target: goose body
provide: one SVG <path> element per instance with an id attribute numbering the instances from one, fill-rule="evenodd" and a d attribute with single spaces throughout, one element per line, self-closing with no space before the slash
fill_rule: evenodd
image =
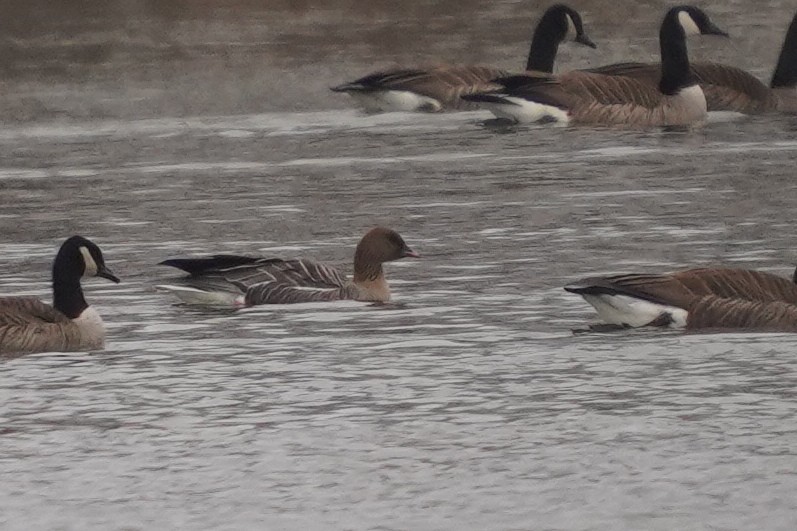
<path id="1" fill-rule="evenodd" d="M 701 10 L 691 6 L 680 6 L 671 9 L 665 16 L 660 29 L 661 66 L 657 83 L 653 84 L 628 76 L 620 76 L 594 71 L 572 71 L 557 76 L 551 75 L 523 74 L 494 79 L 495 87 L 489 91 L 463 96 L 468 101 L 479 102 L 499 117 L 522 123 L 541 121 L 580 124 L 645 126 L 688 125 L 704 120 L 707 114 L 706 98 L 690 69 L 686 46 L 686 36 L 694 34 L 714 34 L 727 35 L 716 27 Z"/>
<path id="2" fill-rule="evenodd" d="M 202 258 L 181 258 L 162 261 L 162 265 L 172 266 L 189 273 L 183 285 L 163 285 L 158 287 L 174 294 L 184 302 L 191 304 L 240 307 L 264 304 L 282 304 L 344 300 L 383 302 L 390 300 L 390 290 L 381 264 L 405 257 L 419 257 L 406 244 L 399 234 L 389 229 L 378 227 L 369 231 L 358 244 L 354 259 L 354 275 L 351 280 L 336 268 L 308 259 L 293 259 L 289 260 L 231 255 L 218 255 Z"/>
<path id="3" fill-rule="evenodd" d="M 104 324 L 98 313 L 85 302 L 80 282 L 81 277 L 98 276 L 118 283 L 119 279 L 107 268 L 100 250 L 92 241 L 74 235 L 63 243 L 53 264 L 53 281 L 54 303 L 49 305 L 34 297 L 0 297 L 0 355 L 16 355 L 35 352 L 91 350 L 104 348 L 105 335 Z"/>
<path id="4" fill-rule="evenodd" d="M 691 63 L 691 71 L 705 93 L 708 111 L 733 111 L 748 114 L 756 114 L 770 112 L 797 113 L 797 14 L 789 26 L 771 82 L 769 87 L 751 74 L 739 68 L 723 64 L 706 62 Z M 657 63 L 620 63 L 589 70 L 596 73 L 633 78 L 649 85 L 658 84 L 661 74 L 661 66 Z"/>
<path id="5" fill-rule="evenodd" d="M 429 67 L 410 69 L 396 69 L 373 73 L 354 81 L 330 88 L 335 92 L 347 93 L 368 113 L 404 111 L 437 112 L 448 110 L 468 110 L 478 106 L 460 98 L 465 95 L 491 88 L 491 79 L 507 75 L 504 70 L 484 65 L 436 65 Z M 525 69 L 551 74 L 559 43 L 569 39 L 594 48 L 594 44 L 584 32 L 581 18 L 578 12 L 562 4 L 555 4 L 544 13 L 534 33 Z"/>
<path id="6" fill-rule="evenodd" d="M 630 274 L 588 278 L 564 287 L 566 291 L 580 295 L 597 310 L 599 317 L 607 324 L 628 327 L 657 326 L 692 329 L 722 328 L 743 328 L 765 330 L 785 330 L 792 326 L 797 332 L 797 285 L 794 281 L 767 273 L 749 270 L 725 268 L 705 268 L 687 270 L 669 274 Z"/>

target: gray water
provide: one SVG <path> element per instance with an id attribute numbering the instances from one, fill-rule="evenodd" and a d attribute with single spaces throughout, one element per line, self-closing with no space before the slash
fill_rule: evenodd
<path id="1" fill-rule="evenodd" d="M 87 297 L 106 320 L 109 338 L 105 352 L 34 354 L 0 363 L 0 527 L 10 530 L 269 529 L 608 529 L 793 530 L 797 524 L 795 338 L 785 334 L 691 334 L 643 330 L 617 334 L 573 333 L 595 319 L 589 306 L 560 287 L 587 274 L 632 271 L 663 271 L 699 265 L 730 265 L 790 275 L 795 264 L 792 206 L 797 203 L 795 117 L 717 117 L 693 131 L 483 127 L 487 113 L 362 116 L 323 88 L 392 61 L 483 54 L 510 67 L 509 49 L 525 54 L 529 9 L 521 3 L 416 3 L 411 10 L 379 2 L 353 15 L 334 3 L 321 11 L 275 2 L 272 10 L 243 2 L 202 8 L 174 2 L 164 16 L 149 3 L 119 4 L 118 12 L 49 14 L 36 31 L 7 30 L 6 54 L 1 137 L 0 293 L 49 296 L 48 276 L 55 251 L 63 238 L 77 232 L 99 243 L 122 284 L 87 281 Z M 314 257 L 348 269 L 359 236 L 377 223 L 395 228 L 423 258 L 388 264 L 396 305 L 381 308 L 353 302 L 252 308 L 234 313 L 183 308 L 153 287 L 176 276 L 155 263 L 171 256 L 218 252 Z M 731 43 L 695 41 L 689 49 L 769 75 L 793 6 L 728 2 L 711 12 L 737 38 Z M 564 46 L 561 63 L 580 66 L 648 56 L 656 38 L 629 40 L 659 20 L 662 4 L 584 2 L 579 3 L 601 53 Z M 438 21 L 434 36 L 401 32 Z M 19 8 L 33 20 L 47 5 Z M 632 13 L 630 28 L 617 24 L 624 9 Z M 113 50 L 89 61 L 91 46 Z"/>

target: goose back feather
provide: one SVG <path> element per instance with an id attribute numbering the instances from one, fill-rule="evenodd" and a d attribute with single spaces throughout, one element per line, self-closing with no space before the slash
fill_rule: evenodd
<path id="1" fill-rule="evenodd" d="M 686 328 L 690 330 L 715 330 L 729 329 L 768 332 L 797 332 L 797 306 L 783 301 L 771 301 L 767 302 L 724 298 L 716 296 L 705 296 L 697 299 L 690 305 Z"/>
<path id="2" fill-rule="evenodd" d="M 399 111 L 439 112 L 445 110 L 470 110 L 479 105 L 462 98 L 467 95 L 492 89 L 491 79 L 508 75 L 505 70 L 483 65 L 451 65 L 439 64 L 415 69 L 393 69 L 369 74 L 352 82 L 333 87 L 331 91 L 347 93 L 368 113 Z M 587 36 L 579 13 L 566 5 L 556 4 L 546 10 L 535 29 L 526 64 L 526 70 L 551 73 L 559 44 L 569 37 L 576 42 L 595 48 L 595 44 Z"/>
<path id="3" fill-rule="evenodd" d="M 760 113 L 777 110 L 779 100 L 773 91 L 752 75 L 742 69 L 718 63 L 699 62 L 691 64 L 691 70 L 704 92 L 708 111 L 733 111 L 748 114 Z M 631 78 L 650 86 L 656 86 L 659 82 L 661 74 L 660 63 L 619 63 L 588 70 L 593 73 Z"/>
<path id="4" fill-rule="evenodd" d="M 670 274 L 629 274 L 588 278 L 565 287 L 566 291 L 581 295 L 597 309 L 601 317 L 611 323 L 633 326 L 659 325 L 697 327 L 711 321 L 713 313 L 703 316 L 694 314 L 709 309 L 719 312 L 730 311 L 733 306 L 729 303 L 711 302 L 715 299 L 739 302 L 738 306 L 748 312 L 765 307 L 740 304 L 746 302 L 766 304 L 779 303 L 788 306 L 797 305 L 797 285 L 791 280 L 764 272 L 727 268 L 703 268 L 682 271 Z M 708 299 L 703 303 L 698 303 L 703 299 Z"/>

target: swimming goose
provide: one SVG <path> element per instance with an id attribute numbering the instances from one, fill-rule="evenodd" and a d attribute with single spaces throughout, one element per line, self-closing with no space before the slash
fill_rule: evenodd
<path id="1" fill-rule="evenodd" d="M 690 72 L 685 36 L 696 34 L 728 35 L 713 24 L 702 10 L 692 6 L 679 6 L 669 10 L 660 27 L 661 74 L 659 83 L 655 86 L 629 77 L 613 76 L 586 71 L 573 71 L 556 76 L 520 75 L 504 77 L 493 81 L 499 86 L 489 91 L 463 96 L 467 100 L 481 103 L 499 117 L 521 122 L 553 121 L 563 123 L 646 126 L 673 125 L 687 125 L 704 120 L 707 113 L 705 97 L 696 79 Z"/>
<path id="2" fill-rule="evenodd" d="M 769 329 L 783 329 L 785 323 L 793 323 L 797 330 L 797 320 L 790 321 L 792 315 L 797 316 L 797 285 L 793 280 L 758 271 L 726 268 L 701 268 L 682 271 L 670 274 L 630 274 L 587 278 L 564 288 L 568 292 L 579 294 L 596 309 L 600 318 L 608 324 L 626 327 L 658 326 L 693 329 L 704 328 L 741 328 Z"/>
<path id="3" fill-rule="evenodd" d="M 398 233 L 384 227 L 377 227 L 370 230 L 357 245 L 354 256 L 354 280 L 348 280 L 344 274 L 332 267 L 307 259 L 294 259 L 288 260 L 230 255 L 216 255 L 205 258 L 168 259 L 159 264 L 175 267 L 191 274 L 186 279 L 187 286 L 164 285 L 159 287 L 174 294 L 184 302 L 191 304 L 241 307 L 262 304 L 281 304 L 341 300 L 353 300 L 371 302 L 387 302 L 390 298 L 390 292 L 383 269 L 383 263 L 407 257 L 420 257 L 417 253 L 410 249 Z"/>
<path id="4" fill-rule="evenodd" d="M 102 253 L 98 246 L 86 238 L 72 236 L 63 243 L 55 259 L 52 272 L 53 306 L 47 304 L 34 297 L 0 297 L 0 354 L 5 355 L 52 351 L 72 351 L 101 349 L 104 345 L 105 330 L 102 320 L 97 312 L 86 303 L 81 286 L 81 278 L 95 276 L 105 278 L 116 283 L 121 282 L 105 264 Z"/>
<path id="5" fill-rule="evenodd" d="M 797 13 L 790 23 L 769 88 L 745 70 L 728 65 L 706 62 L 691 63 L 691 70 L 705 93 L 708 111 L 733 111 L 748 114 L 753 114 L 776 111 L 786 113 L 797 113 Z M 589 70 L 590 71 L 609 75 L 630 77 L 652 85 L 658 83 L 661 73 L 660 63 L 635 63 L 631 62 L 609 65 Z"/>
<path id="6" fill-rule="evenodd" d="M 335 92 L 346 92 L 368 113 L 403 111 L 438 112 L 444 110 L 459 110 L 475 107 L 460 99 L 461 95 L 488 88 L 492 79 L 507 74 L 501 70 L 491 66 L 468 65 L 458 66 L 445 65 L 428 68 L 398 69 L 374 73 L 354 81 L 330 88 Z M 551 73 L 559 44 L 569 39 L 592 48 L 596 47 L 584 31 L 581 17 L 578 12 L 563 4 L 556 4 L 546 10 L 535 29 L 526 65 L 526 70 Z"/>

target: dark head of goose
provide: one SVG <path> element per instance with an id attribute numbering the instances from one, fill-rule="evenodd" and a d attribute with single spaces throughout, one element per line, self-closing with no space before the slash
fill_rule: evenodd
<path id="1" fill-rule="evenodd" d="M 81 278 L 95 276 L 105 278 L 119 284 L 120 280 L 106 265 L 102 253 L 98 246 L 91 241 L 80 236 L 72 236 L 65 241 L 60 248 L 53 265 L 52 279 L 53 283 L 54 306 L 68 317 L 72 319 L 79 317 L 88 306 L 84 298 L 80 284 Z"/>
<path id="2" fill-rule="evenodd" d="M 686 37 L 693 35 L 717 35 L 728 37 L 727 33 L 717 27 L 701 9 L 690 5 L 682 5 L 671 8 L 665 16 L 660 29 L 660 43 L 662 63 L 662 71 L 659 86 L 662 93 L 666 95 L 676 95 L 684 89 L 695 87 L 689 96 L 702 100 L 706 99 L 703 93 L 698 87 L 698 80 L 691 71 L 687 52 Z"/>
<path id="3" fill-rule="evenodd" d="M 53 281 L 78 281 L 82 277 L 88 277 L 95 276 L 105 278 L 119 284 L 120 280 L 106 265 L 102 253 L 99 247 L 91 241 L 80 236 L 72 236 L 63 243 L 56 257 L 53 267 Z"/>
<path id="4" fill-rule="evenodd" d="M 356 249 L 355 254 L 355 264 L 359 262 L 367 262 L 375 265 L 408 257 L 420 258 L 420 255 L 407 246 L 403 239 L 396 231 L 382 227 L 377 227 L 372 229 L 363 236 Z"/>
<path id="5" fill-rule="evenodd" d="M 553 42 L 562 42 L 570 40 L 594 48 L 598 46 L 588 37 L 584 29 L 582 20 L 580 14 L 575 10 L 564 4 L 555 4 L 548 9 L 541 18 L 539 24 L 539 28 L 551 28 L 556 34 L 551 36 Z"/>
<path id="6" fill-rule="evenodd" d="M 728 33 L 722 30 L 713 23 L 705 12 L 695 6 L 687 5 L 681 5 L 670 9 L 667 16 L 676 19 L 686 36 L 697 35 L 718 35 L 728 37 Z"/>

